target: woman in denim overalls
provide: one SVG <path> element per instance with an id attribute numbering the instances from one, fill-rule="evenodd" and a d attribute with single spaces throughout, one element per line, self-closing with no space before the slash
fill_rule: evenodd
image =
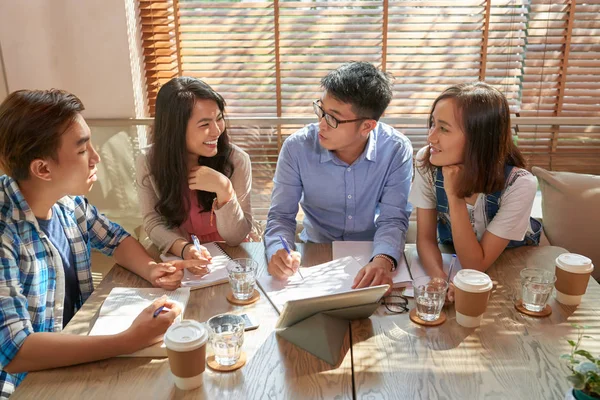
<path id="1" fill-rule="evenodd" d="M 445 278 L 439 244 L 453 245 L 462 267 L 484 271 L 493 263 L 505 248 L 539 244 L 541 224 L 530 216 L 537 187 L 536 180 L 525 168 L 525 161 L 512 139 L 509 104 L 502 93 L 486 83 L 478 82 L 449 87 L 434 101 L 429 121 L 428 146 L 419 151 L 416 158 L 416 173 L 409 200 L 417 210 L 417 248 L 420 260 L 429 275 Z"/>

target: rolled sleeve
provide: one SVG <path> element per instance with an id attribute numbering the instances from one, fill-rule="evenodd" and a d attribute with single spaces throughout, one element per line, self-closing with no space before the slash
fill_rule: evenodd
<path id="1" fill-rule="evenodd" d="M 25 340 L 33 331 L 29 313 L 27 309 L 27 299 L 23 294 L 19 277 L 19 268 L 16 262 L 16 253 L 5 243 L 11 243 L 12 239 L 2 235 L 2 247 L 0 251 L 1 263 L 0 288 L 0 335 L 1 339 L 0 350 L 0 368 L 3 369 L 13 360 Z"/>
<path id="2" fill-rule="evenodd" d="M 279 235 L 283 236 L 293 247 L 295 241 L 296 219 L 302 194 L 303 187 L 297 160 L 292 156 L 293 152 L 289 148 L 294 144 L 288 139 L 283 144 L 277 164 L 275 175 L 273 180 L 274 184 L 265 234 L 265 243 L 267 260 L 270 260 L 273 254 L 283 247 L 278 237 Z"/>
<path id="3" fill-rule="evenodd" d="M 412 208 L 408 200 L 408 195 L 410 191 L 413 170 L 412 149 L 411 143 L 405 140 L 395 157 L 392 165 L 392 169 L 385 184 L 378 206 L 379 213 L 375 223 L 376 227 L 374 242 L 373 256 L 380 254 L 386 254 L 394 258 L 398 264 L 404 248 L 409 219 Z"/>

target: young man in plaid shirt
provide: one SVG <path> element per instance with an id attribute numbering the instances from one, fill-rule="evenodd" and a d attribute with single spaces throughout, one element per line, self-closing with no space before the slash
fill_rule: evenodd
<path id="1" fill-rule="evenodd" d="M 159 299 L 139 315 L 131 327 L 121 334 L 110 336 L 85 336 L 58 334 L 93 291 L 90 253 L 91 247 L 113 257 L 116 262 L 158 287 L 173 289 L 179 287 L 184 268 L 207 264 L 209 260 L 188 261 L 171 264 L 155 263 L 140 244 L 118 225 L 110 221 L 84 198 L 96 180 L 97 164 L 101 159 L 92 145 L 90 130 L 80 113 L 85 108 L 76 96 L 60 90 L 38 91 L 21 90 L 10 94 L 0 106 L 0 164 L 6 175 L 0 177 L 0 398 L 7 398 L 29 371 L 39 370 L 88 362 L 134 352 L 159 340 L 180 312 L 179 308 L 165 298 Z M 171 309 L 156 318 L 152 317 L 155 310 L 164 305 Z"/>

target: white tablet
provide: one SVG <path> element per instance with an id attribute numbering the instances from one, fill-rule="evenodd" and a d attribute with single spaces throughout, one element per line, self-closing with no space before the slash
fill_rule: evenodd
<path id="1" fill-rule="evenodd" d="M 358 319 L 368 317 L 377 307 L 381 299 L 389 288 L 389 284 L 352 290 L 344 292 L 321 296 L 290 301 L 286 302 L 275 327 L 277 329 L 287 328 L 309 317 L 321 312 L 354 308 L 345 314 L 348 319 Z M 371 305 L 373 307 L 357 307 Z"/>

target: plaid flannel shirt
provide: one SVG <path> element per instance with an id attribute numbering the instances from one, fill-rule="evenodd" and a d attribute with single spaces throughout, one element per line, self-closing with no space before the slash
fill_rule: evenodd
<path id="1" fill-rule="evenodd" d="M 16 181 L 5 175 L 0 177 L 0 234 L 1 238 L 0 259 L 0 398 L 8 398 L 27 373 L 10 374 L 3 370 L 14 358 L 27 336 L 34 332 L 58 332 L 62 331 L 65 284 L 63 265 L 58 251 L 39 227 L 37 220 L 22 194 Z M 75 304 L 78 310 L 94 290 L 91 272 L 91 247 L 111 257 L 117 247 L 129 234 L 117 224 L 111 222 L 82 196 L 68 196 L 59 200 L 52 208 L 64 229 L 74 258 L 81 296 Z"/>

